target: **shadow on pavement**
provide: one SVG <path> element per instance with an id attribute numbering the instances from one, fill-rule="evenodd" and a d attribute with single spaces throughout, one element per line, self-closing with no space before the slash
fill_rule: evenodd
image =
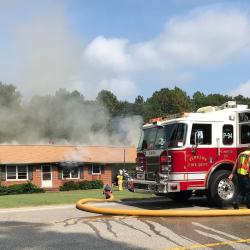
<path id="1" fill-rule="evenodd" d="M 95 236 L 91 234 L 71 232 L 65 233 L 53 231 L 49 228 L 50 224 L 19 222 L 14 221 L 10 222 L 0 222 L 0 249 L 56 249 L 103 249 L 101 250 L 110 249 L 122 249 L 126 250 L 133 249 L 145 249 L 134 246 L 113 241 L 102 238 L 100 232 L 96 231 Z"/>
<path id="2" fill-rule="evenodd" d="M 144 209 L 155 210 L 172 209 L 176 209 L 198 207 L 202 209 L 206 209 L 216 208 L 209 205 L 209 204 L 206 197 L 205 196 L 203 197 L 193 197 L 186 201 L 178 202 L 172 200 L 166 197 L 153 198 L 142 200 L 122 200 L 121 203 L 128 206 L 140 208 Z"/>

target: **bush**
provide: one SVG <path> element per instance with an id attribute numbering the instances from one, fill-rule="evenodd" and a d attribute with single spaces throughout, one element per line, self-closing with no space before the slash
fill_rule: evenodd
<path id="1" fill-rule="evenodd" d="M 94 180 L 90 181 L 84 180 L 85 181 L 78 182 L 70 181 L 66 182 L 60 187 L 60 191 L 64 191 L 77 190 L 82 189 L 80 190 L 95 189 L 99 189 L 103 188 L 103 181 L 101 180 Z"/>
<path id="2" fill-rule="evenodd" d="M 0 186 L 0 195 L 4 195 L 8 194 L 8 192 L 7 187 L 3 186 Z"/>
<path id="3" fill-rule="evenodd" d="M 24 184 L 15 184 L 7 187 L 8 194 L 20 194 L 24 193 Z"/>
<path id="4" fill-rule="evenodd" d="M 79 182 L 79 189 L 84 190 L 92 189 L 91 188 L 91 182 L 86 180 Z"/>
<path id="5" fill-rule="evenodd" d="M 79 183 L 72 181 L 67 181 L 69 182 L 65 182 L 63 185 L 63 186 L 60 187 L 60 191 L 65 191 L 76 190 L 80 189 L 79 187 Z"/>
<path id="6" fill-rule="evenodd" d="M 94 181 L 90 181 L 91 185 L 91 189 L 98 189 L 103 188 L 104 183 L 103 182 L 102 180 L 92 180 Z"/>
<path id="7" fill-rule="evenodd" d="M 46 192 L 43 190 L 45 189 L 39 188 L 35 185 L 30 182 L 24 184 L 20 184 L 23 185 L 23 189 L 24 193 L 42 193 Z"/>
<path id="8" fill-rule="evenodd" d="M 42 193 L 45 191 L 41 188 L 39 188 L 35 185 L 30 182 L 22 184 L 15 184 L 7 187 L 5 186 L 0 186 L 0 195 L 22 194 L 33 193 Z"/>

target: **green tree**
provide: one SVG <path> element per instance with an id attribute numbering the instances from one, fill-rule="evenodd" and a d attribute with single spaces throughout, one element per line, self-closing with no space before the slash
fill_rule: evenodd
<path id="1" fill-rule="evenodd" d="M 21 98 L 21 94 L 16 90 L 16 87 L 10 84 L 3 84 L 1 81 L 0 84 L 0 103 L 1 107 L 10 107 L 8 108 L 20 107 Z"/>
<path id="2" fill-rule="evenodd" d="M 215 94 L 210 94 L 206 96 L 205 94 L 199 91 L 198 91 L 194 93 L 192 99 L 192 106 L 194 111 L 198 109 L 199 108 L 206 106 L 220 106 L 226 102 L 232 100 L 233 100 L 233 98 L 227 95 Z M 241 100 L 244 99 L 243 96 L 241 96 L 237 97 Z"/>
<path id="3" fill-rule="evenodd" d="M 104 90 L 103 90 L 99 92 L 96 99 L 100 104 L 104 105 L 104 106 L 109 112 L 112 118 L 113 117 L 114 117 L 121 114 L 121 104 L 118 100 L 116 96 L 110 91 Z"/>
<path id="4" fill-rule="evenodd" d="M 17 137 L 20 132 L 20 122 L 22 118 L 23 110 L 21 106 L 21 95 L 16 89 L 16 87 L 10 84 L 4 84 L 0 81 L 0 107 L 1 105 L 0 114 L 0 142 L 6 142 L 17 141 Z"/>
<path id="5" fill-rule="evenodd" d="M 135 102 L 133 102 L 137 105 L 143 105 L 144 104 L 144 100 L 143 96 L 139 95 L 135 98 Z"/>
<path id="6" fill-rule="evenodd" d="M 245 97 L 242 95 L 237 95 L 239 96 L 235 96 L 233 99 L 239 104 L 244 104 L 249 106 L 250 108 L 250 98 L 246 97 Z"/>
<path id="7" fill-rule="evenodd" d="M 190 98 L 186 93 L 186 92 L 177 87 L 173 88 L 175 89 L 170 90 L 169 97 L 169 113 L 172 114 L 191 110 L 191 102 Z"/>
<path id="8" fill-rule="evenodd" d="M 210 94 L 208 95 L 207 95 L 205 103 L 206 105 L 204 106 L 220 106 L 224 103 L 230 100 L 232 100 L 232 97 L 227 96 L 229 95 L 214 94 Z"/>
<path id="9" fill-rule="evenodd" d="M 148 119 L 153 117 L 164 116 L 169 115 L 167 114 L 172 114 L 191 110 L 191 104 L 190 99 L 184 91 L 177 87 L 175 87 L 175 88 L 171 90 L 167 88 L 162 89 L 153 93 L 152 97 L 148 98 L 146 102 L 145 118 Z"/>
<path id="10" fill-rule="evenodd" d="M 144 115 L 145 102 L 143 96 L 140 95 L 136 97 L 134 103 L 134 113 L 135 115 L 139 115 L 143 117 Z"/>
<path id="11" fill-rule="evenodd" d="M 120 115 L 124 116 L 129 115 L 134 115 L 135 111 L 135 107 L 134 104 L 127 101 L 122 101 L 124 102 L 120 102 Z"/>
<path id="12" fill-rule="evenodd" d="M 195 111 L 199 108 L 206 106 L 206 95 L 203 93 L 199 91 L 198 91 L 194 93 L 192 97 L 192 107 L 193 111 Z"/>

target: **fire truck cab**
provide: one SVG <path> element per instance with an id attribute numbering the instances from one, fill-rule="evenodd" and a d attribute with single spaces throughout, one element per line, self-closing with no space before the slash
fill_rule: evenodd
<path id="1" fill-rule="evenodd" d="M 230 101 L 217 108 L 211 106 L 200 108 L 194 113 L 183 113 L 169 116 L 163 119 L 154 119 L 143 126 L 141 136 L 137 150 L 137 158 L 136 177 L 130 178 L 127 185 L 129 190 L 135 192 L 150 192 L 158 195 L 167 196 L 175 200 L 182 201 L 187 199 L 195 193 L 199 193 L 206 194 L 210 202 L 220 207 L 230 205 L 237 192 L 237 177 L 230 181 L 228 177 L 232 170 L 235 161 L 239 153 L 247 148 L 250 144 L 250 110 L 247 105 L 238 105 L 235 101 Z"/>

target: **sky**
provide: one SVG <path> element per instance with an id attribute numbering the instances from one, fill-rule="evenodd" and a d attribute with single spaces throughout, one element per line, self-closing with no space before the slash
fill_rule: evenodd
<path id="1" fill-rule="evenodd" d="M 26 99 L 34 95 L 54 94 L 59 88 L 80 91 L 87 99 L 94 99 L 99 91 L 103 89 L 110 90 L 121 100 L 134 101 L 137 95 L 142 95 L 145 99 L 161 88 L 171 88 L 177 86 L 187 92 L 191 97 L 197 90 L 207 94 L 214 93 L 227 94 L 233 96 L 240 94 L 250 98 L 250 1 L 246 0 L 230 1 L 194 0 L 54 0 L 0 0 L 0 79 L 3 83 L 14 84 Z"/>

